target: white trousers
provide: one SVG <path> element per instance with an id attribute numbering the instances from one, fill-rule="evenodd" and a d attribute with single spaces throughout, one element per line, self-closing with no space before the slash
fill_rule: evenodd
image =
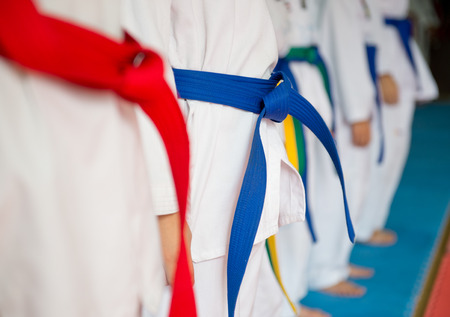
<path id="1" fill-rule="evenodd" d="M 255 303 L 251 317 L 273 317 L 282 316 L 283 303 L 287 303 L 286 297 L 285 298 L 272 270 L 267 252 L 264 252 L 262 260 L 256 294 Z M 251 316 L 242 314 L 239 316 Z"/>
<path id="2" fill-rule="evenodd" d="M 385 154 L 382 162 L 378 163 L 375 157 L 372 158 L 372 167 L 370 179 L 370 188 L 361 216 L 358 221 L 358 241 L 364 242 L 369 240 L 373 234 L 375 230 L 379 230 L 384 228 L 389 214 L 391 204 L 397 190 L 409 152 L 411 139 L 411 128 L 415 106 L 413 92 L 401 93 L 399 103 L 393 106 L 383 105 L 382 117 L 385 134 Z"/>

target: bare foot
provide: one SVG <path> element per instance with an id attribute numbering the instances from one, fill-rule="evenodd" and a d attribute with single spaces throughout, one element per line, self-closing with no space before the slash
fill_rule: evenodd
<path id="1" fill-rule="evenodd" d="M 353 279 L 368 279 L 374 276 L 374 271 L 372 268 L 368 268 L 350 264 L 349 267 L 349 277 Z"/>
<path id="2" fill-rule="evenodd" d="M 299 313 L 298 317 L 331 317 L 331 315 L 322 311 L 318 309 L 313 309 L 302 305 L 301 307 L 300 314 Z"/>
<path id="3" fill-rule="evenodd" d="M 374 246 L 385 247 L 394 245 L 397 241 L 397 236 L 395 232 L 387 229 L 383 229 L 381 230 L 376 230 L 373 234 L 371 238 L 365 243 L 372 246 Z"/>
<path id="4" fill-rule="evenodd" d="M 334 296 L 341 297 L 348 297 L 357 298 L 361 297 L 366 293 L 366 289 L 363 287 L 349 281 L 342 281 L 330 287 L 321 290 L 321 292 Z"/>

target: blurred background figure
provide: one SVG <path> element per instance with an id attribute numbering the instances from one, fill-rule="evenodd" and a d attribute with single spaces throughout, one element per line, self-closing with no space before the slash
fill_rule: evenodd
<path id="1" fill-rule="evenodd" d="M 430 43 L 429 47 L 423 46 L 422 49 L 425 56 L 429 56 L 430 67 L 439 87 L 440 95 L 441 100 L 450 100 L 450 65 L 448 62 L 448 58 L 450 55 L 450 2 L 445 0 L 434 0 L 432 3 L 440 23 L 435 26 L 426 30 L 425 36 L 430 38 Z M 416 15 L 421 16 L 422 12 L 418 11 Z"/>
<path id="2" fill-rule="evenodd" d="M 390 164 L 389 172 L 384 172 L 387 177 L 382 181 L 378 181 L 384 192 L 381 199 L 376 200 L 374 192 L 371 199 L 373 204 L 365 203 L 374 207 L 384 205 L 380 213 L 381 206 L 376 211 L 379 215 L 392 209 L 386 226 L 398 233 L 397 243 L 388 247 L 396 239 L 395 235 L 377 235 L 386 244 L 386 248 L 374 248 L 365 244 L 357 244 L 352 253 L 352 262 L 375 268 L 375 278 L 359 282 L 370 290 L 363 299 L 339 300 L 333 299 L 316 292 L 310 292 L 303 302 L 312 306 L 319 304 L 334 316 L 372 316 L 448 316 L 450 312 L 443 313 L 442 307 L 447 306 L 448 291 L 444 292 L 441 286 L 450 284 L 445 279 L 445 270 L 435 281 L 434 276 L 444 250 L 434 252 L 440 244 L 445 246 L 445 224 L 449 221 L 447 209 L 450 197 L 450 186 L 448 180 L 450 176 L 450 153 L 449 149 L 450 139 L 450 64 L 448 60 L 450 53 L 450 4 L 447 0 L 417 1 L 378 0 L 383 16 L 391 20 L 384 27 L 383 43 L 391 53 L 390 71 L 398 90 L 398 101 L 392 100 L 385 88 L 394 85 L 382 83 L 382 72 L 378 73 L 380 90 L 383 94 L 383 117 L 386 134 L 386 151 L 385 161 L 378 169 L 385 169 Z M 414 56 L 415 70 L 412 65 L 398 30 L 394 24 L 408 17 L 412 22 L 412 37 L 405 36 Z M 358 236 L 360 241 L 364 239 L 371 240 L 373 231 L 366 235 L 360 230 Z M 433 283 L 435 289 L 441 296 L 428 300 Z M 378 228 L 384 229 L 385 217 Z M 438 102 L 431 102 L 439 94 Z M 410 145 L 411 151 L 405 168 Z M 396 184 L 401 180 L 396 194 Z M 370 220 L 370 225 L 374 224 L 377 220 Z M 427 304 L 429 309 L 424 315 Z M 380 306 L 380 299 L 385 304 Z M 448 251 L 446 257 L 450 259 Z"/>
<path id="3" fill-rule="evenodd" d="M 412 37 L 412 26 L 408 18 L 409 0 L 396 1 L 374 0 L 384 18 L 382 33 L 380 44 L 386 53 L 384 58 L 388 59 L 386 70 L 393 76 L 393 80 L 386 78 L 386 74 L 381 69 L 378 75 L 379 88 L 382 94 L 382 126 L 384 134 L 384 158 L 380 163 L 375 160 L 370 179 L 370 189 L 360 218 L 358 222 L 358 241 L 373 245 L 380 246 L 392 245 L 396 240 L 395 233 L 385 229 L 386 222 L 389 214 L 391 204 L 401 178 L 408 157 L 411 140 L 411 131 L 416 101 L 424 102 L 434 100 L 438 95 L 437 86 L 419 48 Z"/>
<path id="4" fill-rule="evenodd" d="M 410 4 L 409 13 L 413 21 L 413 29 L 414 37 L 426 61 L 429 62 L 430 60 L 430 48 L 432 36 L 439 26 L 440 26 L 441 22 L 437 14 L 435 9 L 433 0 L 411 0 Z"/>
<path id="5" fill-rule="evenodd" d="M 376 90 L 372 77 L 370 57 L 375 57 L 372 53 L 378 45 L 377 26 L 379 22 L 375 9 L 371 1 L 349 1 L 331 0 L 325 2 L 321 30 L 321 48 L 325 59 L 330 65 L 331 80 L 335 99 L 336 127 L 335 136 L 345 176 L 350 210 L 353 220 L 356 224 L 369 189 L 368 179 L 370 175 L 372 152 L 374 147 L 370 146 L 373 137 L 379 135 L 377 99 Z M 351 278 L 368 278 L 374 273 L 368 269 L 351 266 L 349 262 L 352 245 L 348 240 L 344 223 L 339 212 L 331 212 L 333 208 L 338 208 L 339 196 L 337 190 L 326 190 L 326 199 L 319 200 L 321 205 L 314 214 L 318 240 L 312 249 L 309 276 L 310 288 L 337 296 L 350 297 L 362 297 L 365 293 L 366 289 L 349 280 Z M 380 153 L 379 145 L 375 152 Z M 359 228 L 355 227 L 357 233 Z"/>

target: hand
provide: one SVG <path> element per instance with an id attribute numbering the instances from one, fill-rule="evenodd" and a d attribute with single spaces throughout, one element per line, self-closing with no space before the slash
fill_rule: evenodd
<path id="1" fill-rule="evenodd" d="M 173 214 L 158 216 L 158 220 L 161 239 L 162 250 L 167 282 L 168 282 L 172 287 L 177 266 L 179 252 L 180 236 L 180 229 L 179 231 L 180 222 L 179 213 L 175 213 Z M 185 223 L 184 230 L 184 234 L 188 264 L 190 270 L 192 282 L 194 281 L 192 260 L 191 259 L 190 247 L 191 243 L 191 233 L 188 225 Z"/>
<path id="2" fill-rule="evenodd" d="M 399 94 L 398 87 L 393 77 L 389 74 L 386 74 L 379 76 L 378 81 L 379 79 L 379 84 L 383 100 L 387 105 L 395 105 L 398 103 L 399 99 Z"/>
<path id="3" fill-rule="evenodd" d="M 370 141 L 371 137 L 371 124 L 369 119 L 365 121 L 353 123 L 351 126 L 352 130 L 352 140 L 354 145 L 357 146 L 363 147 L 368 145 Z"/>

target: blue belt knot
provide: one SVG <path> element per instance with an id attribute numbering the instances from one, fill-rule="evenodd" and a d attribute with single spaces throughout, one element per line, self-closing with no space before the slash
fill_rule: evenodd
<path id="1" fill-rule="evenodd" d="M 278 81 L 278 84 L 273 90 L 263 97 L 264 110 L 263 117 L 271 120 L 277 122 L 282 122 L 286 118 L 289 113 L 290 97 L 290 90 L 292 86 L 288 78 L 281 72 L 276 72 L 272 74 L 270 79 L 273 80 Z"/>

